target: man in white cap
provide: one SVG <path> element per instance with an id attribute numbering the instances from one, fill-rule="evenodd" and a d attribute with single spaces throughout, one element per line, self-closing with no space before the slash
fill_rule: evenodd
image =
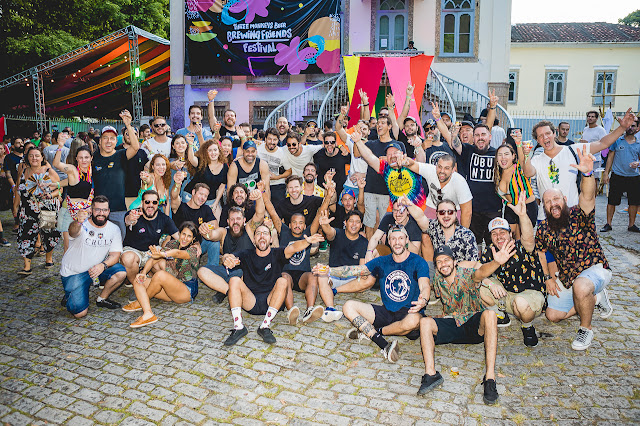
<path id="1" fill-rule="evenodd" d="M 95 195 L 105 195 L 109 200 L 111 209 L 109 219 L 119 227 L 123 238 L 126 230 L 124 220 L 127 210 L 125 199 L 125 186 L 127 161 L 135 156 L 140 147 L 139 141 L 136 137 L 131 138 L 129 147 L 125 150 L 116 150 L 118 132 L 113 126 L 105 126 L 102 130 L 99 145 L 99 151 L 94 154 L 92 164 L 92 174 Z M 132 117 L 128 110 L 123 110 L 120 115 L 130 136 L 136 134 L 135 130 L 131 127 Z"/>

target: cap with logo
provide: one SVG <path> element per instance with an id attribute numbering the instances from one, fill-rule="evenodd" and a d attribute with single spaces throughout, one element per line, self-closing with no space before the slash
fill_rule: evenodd
<path id="1" fill-rule="evenodd" d="M 257 147 L 254 141 L 252 140 L 248 140 L 246 141 L 245 141 L 242 147 L 243 150 L 245 150 L 249 148 L 256 148 L 257 150 Z"/>
<path id="2" fill-rule="evenodd" d="M 511 229 L 507 220 L 503 218 L 499 217 L 496 217 L 489 222 L 488 228 L 489 232 L 490 232 L 496 229 L 503 229 L 508 231 L 512 230 Z"/>
<path id="3" fill-rule="evenodd" d="M 439 256 L 447 256 L 455 260 L 454 254 L 452 250 L 449 246 L 445 245 L 442 245 L 435 250 L 433 260 L 434 258 L 434 262 Z"/>
<path id="4" fill-rule="evenodd" d="M 113 133 L 117 136 L 118 134 L 117 130 L 112 126 L 104 126 L 102 129 L 101 134 L 104 134 L 108 132 L 112 132 Z"/>

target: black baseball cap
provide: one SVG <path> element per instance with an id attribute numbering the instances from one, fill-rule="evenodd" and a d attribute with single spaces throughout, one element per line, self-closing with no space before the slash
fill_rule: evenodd
<path id="1" fill-rule="evenodd" d="M 445 245 L 442 245 L 435 250 L 433 259 L 435 261 L 437 257 L 444 255 L 449 257 L 455 260 L 454 254 L 452 250 L 449 246 Z"/>

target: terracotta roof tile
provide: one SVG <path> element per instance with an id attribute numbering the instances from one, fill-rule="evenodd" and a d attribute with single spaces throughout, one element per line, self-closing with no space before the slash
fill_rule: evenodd
<path id="1" fill-rule="evenodd" d="M 516 24 L 511 27 L 511 43 L 527 42 L 531 43 L 558 42 L 590 43 L 611 42 L 636 42 L 640 41 L 640 28 L 625 25 L 600 22 L 594 23 L 532 23 Z"/>

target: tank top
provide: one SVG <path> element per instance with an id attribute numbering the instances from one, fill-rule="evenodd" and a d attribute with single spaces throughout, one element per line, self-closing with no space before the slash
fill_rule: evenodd
<path id="1" fill-rule="evenodd" d="M 244 184 L 250 191 L 255 189 L 256 184 L 260 179 L 260 159 L 256 158 L 252 169 L 248 172 L 245 171 L 240 164 L 239 160 L 235 160 L 236 165 L 238 170 L 238 183 Z"/>
<path id="2" fill-rule="evenodd" d="M 234 253 L 243 250 L 252 249 L 256 248 L 248 235 L 245 230 L 239 237 L 233 237 L 230 232 L 229 227 L 227 227 L 227 232 L 223 242 L 223 254 L 229 254 Z"/>
<path id="3" fill-rule="evenodd" d="M 203 170 L 196 173 L 193 178 L 187 185 L 184 190 L 185 192 L 190 193 L 197 183 L 204 183 L 208 185 L 210 189 L 208 200 L 215 200 L 217 191 L 221 184 L 227 184 L 228 166 L 224 163 L 222 168 L 218 174 L 213 174 L 208 166 L 203 169 Z"/>
<path id="4" fill-rule="evenodd" d="M 93 185 L 91 177 L 91 171 L 85 174 L 79 170 L 79 182 L 75 185 L 67 187 L 67 195 L 72 198 L 88 199 L 92 189 L 93 189 Z"/>

